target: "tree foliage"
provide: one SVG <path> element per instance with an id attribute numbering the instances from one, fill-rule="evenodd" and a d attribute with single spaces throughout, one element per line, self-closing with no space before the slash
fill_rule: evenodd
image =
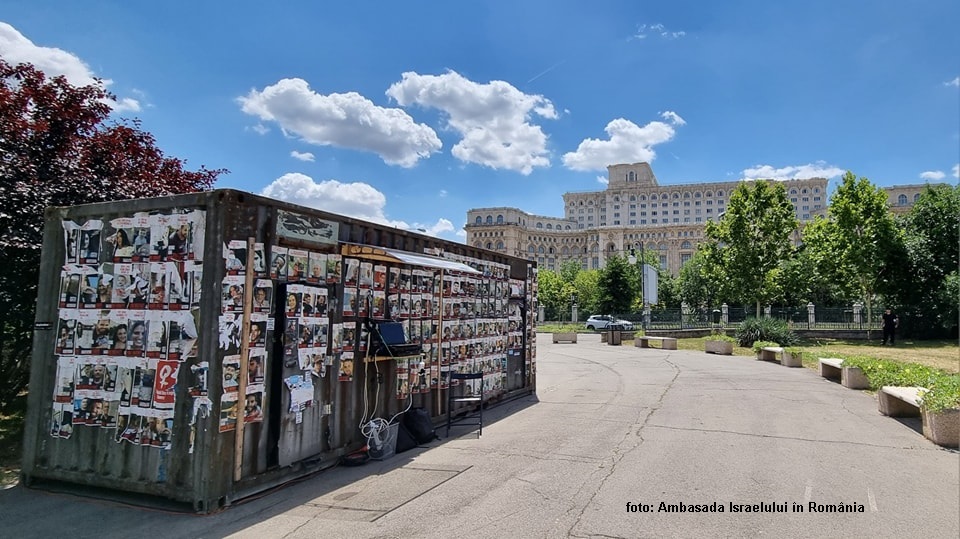
<path id="1" fill-rule="evenodd" d="M 708 308 L 720 305 L 722 301 L 723 267 L 716 263 L 715 249 L 711 248 L 710 244 L 701 244 L 688 262 L 684 264 L 679 273 L 676 286 L 679 300 L 694 308 Z"/>
<path id="2" fill-rule="evenodd" d="M 897 227 L 887 205 L 887 194 L 883 189 L 875 186 L 865 177 L 859 178 L 848 170 L 830 201 L 829 212 L 834 224 L 829 228 L 831 249 L 830 253 L 838 264 L 840 273 L 847 276 L 866 306 L 868 320 L 872 320 L 873 298 L 884 281 L 891 276 L 892 268 L 887 254 L 902 248 L 902 233 Z"/>
<path id="3" fill-rule="evenodd" d="M 937 185 L 927 187 L 908 214 L 901 221 L 904 232 L 904 251 L 907 257 L 888 260 L 887 265 L 893 270 L 901 270 L 893 280 L 891 298 L 900 305 L 901 311 L 908 311 L 914 327 L 906 329 L 919 336 L 942 336 L 956 332 L 960 302 L 957 286 L 960 281 L 960 202 L 960 186 Z"/>
<path id="4" fill-rule="evenodd" d="M 5 379 L 0 387 L 0 410 L 26 387 L 32 334 L 44 210 L 49 206 L 67 206 L 87 203 L 208 190 L 224 169 L 186 171 L 184 161 L 166 156 L 156 147 L 154 136 L 141 130 L 138 120 L 107 122 L 112 109 L 106 104 L 111 96 L 100 83 L 81 87 L 72 86 L 63 76 L 49 78 L 29 64 L 10 65 L 0 57 L 0 231 L 0 257 L 4 262 L 0 275 L 0 373 Z"/>
<path id="5" fill-rule="evenodd" d="M 638 285 L 634 276 L 635 272 L 625 257 L 621 256 L 613 256 L 607 260 L 605 268 L 600 271 L 598 283 L 599 300 L 597 306 L 600 313 L 605 314 L 630 313 L 637 291 Z"/>
<path id="6" fill-rule="evenodd" d="M 713 242 L 725 271 L 726 283 L 725 289 L 733 299 L 756 305 L 758 318 L 760 315 L 761 305 L 776 298 L 780 294 L 778 276 L 781 261 L 789 255 L 791 247 L 790 236 L 797 226 L 794 209 L 787 197 L 783 184 L 764 180 L 758 180 L 751 183 L 743 182 L 733 191 L 726 211 L 719 222 L 708 222 L 706 226 L 706 237 Z"/>

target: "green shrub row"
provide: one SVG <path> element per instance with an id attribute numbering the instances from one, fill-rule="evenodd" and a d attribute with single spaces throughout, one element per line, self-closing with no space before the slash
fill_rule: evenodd
<path id="1" fill-rule="evenodd" d="M 886 359 L 880 359 L 861 356 L 844 358 L 844 367 L 858 367 L 864 372 L 872 389 L 878 389 L 884 386 L 914 386 L 929 389 L 921 398 L 922 404 L 927 410 L 936 412 L 952 408 L 960 408 L 960 374 L 951 373 L 915 363 L 904 363 Z"/>
<path id="2" fill-rule="evenodd" d="M 799 343 L 799 338 L 788 326 L 787 321 L 770 318 L 747 318 L 738 327 L 736 331 L 736 338 L 740 346 L 749 348 L 757 341 L 775 342 L 777 346 L 787 347 Z"/>

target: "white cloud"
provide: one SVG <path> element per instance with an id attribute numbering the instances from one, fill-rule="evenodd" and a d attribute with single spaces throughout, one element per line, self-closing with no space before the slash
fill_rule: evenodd
<path id="1" fill-rule="evenodd" d="M 675 31 L 667 29 L 664 25 L 660 23 L 654 24 L 643 24 L 637 25 L 637 31 L 630 37 L 633 39 L 645 39 L 649 36 L 658 36 L 661 38 L 669 40 L 678 39 L 686 35 L 686 31 Z"/>
<path id="2" fill-rule="evenodd" d="M 920 174 L 920 178 L 930 180 L 939 180 L 945 178 L 945 173 L 941 171 L 937 170 L 935 171 L 925 171 Z"/>
<path id="3" fill-rule="evenodd" d="M 686 125 L 686 121 L 676 113 L 672 111 L 665 111 L 660 113 L 661 117 L 667 120 L 674 125 L 679 126 Z"/>
<path id="4" fill-rule="evenodd" d="M 98 84 L 96 76 L 80 58 L 69 52 L 58 48 L 37 46 L 7 22 L 0 22 L 0 54 L 7 63 L 14 65 L 22 63 L 29 63 L 50 77 L 62 75 L 74 86 L 85 86 Z M 138 111 L 142 108 L 136 99 L 122 98 L 118 100 L 107 99 L 106 103 L 115 111 Z M 113 83 L 108 79 L 101 79 L 105 88 Z"/>
<path id="5" fill-rule="evenodd" d="M 789 166 L 779 168 L 775 168 L 769 165 L 758 165 L 752 168 L 745 169 L 742 173 L 744 179 L 772 179 L 777 180 L 792 179 L 825 178 L 829 179 L 841 176 L 846 172 L 844 169 L 827 165 L 823 160 L 812 164 Z"/>
<path id="6" fill-rule="evenodd" d="M 525 94 L 507 82 L 497 81 L 481 84 L 469 80 L 455 72 L 449 71 L 442 75 L 423 75 L 413 72 L 403 73 L 401 81 L 391 85 L 386 94 L 402 106 L 416 105 L 441 110 L 445 115 L 449 126 L 463 137 L 452 149 L 452 155 L 461 161 L 483 165 L 495 169 L 505 169 L 530 174 L 534 167 L 546 167 L 550 165 L 546 146 L 547 138 L 540 126 L 530 123 L 532 115 L 555 120 L 558 116 L 551 102 L 542 96 Z"/>
<path id="7" fill-rule="evenodd" d="M 607 177 L 603 176 L 597 176 L 596 179 L 599 183 L 604 185 L 608 185 L 609 180 Z"/>
<path id="8" fill-rule="evenodd" d="M 959 87 L 960 87 L 960 76 L 959 76 L 949 81 L 944 82 L 944 85 L 948 86 Z"/>
<path id="9" fill-rule="evenodd" d="M 260 195 L 317 209 L 407 230 L 424 229 L 427 234 L 436 236 L 444 232 L 453 232 L 453 225 L 448 219 L 440 218 L 434 225 L 417 224 L 411 225 L 403 221 L 390 219 L 385 215 L 386 195 L 370 185 L 362 182 L 344 183 L 334 180 L 329 180 L 317 183 L 309 176 L 299 173 L 287 173 L 275 180 L 261 191 Z"/>
<path id="10" fill-rule="evenodd" d="M 617 163 L 650 162 L 657 156 L 652 146 L 671 140 L 675 134 L 674 128 L 666 123 L 655 121 L 641 127 L 626 119 L 618 118 L 608 123 L 605 130 L 609 136 L 609 140 L 586 139 L 581 142 L 576 151 L 564 154 L 563 163 L 568 169 L 585 171 L 596 170 L 605 170 L 608 165 Z"/>
<path id="11" fill-rule="evenodd" d="M 375 153 L 388 164 L 411 168 L 420 160 L 439 150 L 443 146 L 433 129 L 424 124 L 418 124 L 402 109 L 381 107 L 356 92 L 324 95 L 311 90 L 307 82 L 301 78 L 281 80 L 259 91 L 251 90 L 247 96 L 238 98 L 243 112 L 257 117 L 261 120 L 276 122 L 286 134 L 291 133 L 310 143 L 322 146 L 330 145 Z"/>
<path id="12" fill-rule="evenodd" d="M 300 152 L 295 150 L 291 152 L 290 156 L 296 159 L 307 162 L 314 162 L 315 158 L 314 154 L 309 152 Z"/>
<path id="13" fill-rule="evenodd" d="M 443 198 L 447 197 L 448 193 L 448 191 L 444 189 L 441 189 L 439 193 L 439 195 L 442 199 Z"/>
<path id="14" fill-rule="evenodd" d="M 952 168 L 952 173 L 953 177 L 958 178 L 960 178 L 960 164 L 955 164 Z"/>
<path id="15" fill-rule="evenodd" d="M 261 135 L 265 135 L 270 132 L 269 128 L 260 123 L 246 129 L 252 130 Z"/>

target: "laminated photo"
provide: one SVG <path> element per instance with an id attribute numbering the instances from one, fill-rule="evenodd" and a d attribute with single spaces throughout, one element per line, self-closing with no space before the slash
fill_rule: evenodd
<path id="1" fill-rule="evenodd" d="M 247 365 L 248 386 L 251 384 L 263 384 L 265 379 L 265 367 L 267 358 L 267 354 L 265 348 L 251 348 L 249 351 Z"/>
<path id="2" fill-rule="evenodd" d="M 79 262 L 83 264 L 99 264 L 101 245 L 101 231 L 103 227 L 103 222 L 99 220 L 89 220 L 80 227 L 78 242 L 78 252 Z"/>
<path id="3" fill-rule="evenodd" d="M 76 347 L 76 338 L 78 319 L 78 312 L 74 309 L 61 309 L 59 313 L 59 317 L 57 333 L 57 338 L 55 346 L 55 353 L 59 355 L 73 355 Z"/>
<path id="4" fill-rule="evenodd" d="M 338 254 L 329 254 L 327 257 L 327 275 L 326 279 L 328 284 L 338 284 L 341 282 L 342 272 L 342 257 Z"/>
<path id="5" fill-rule="evenodd" d="M 209 369 L 209 365 L 207 361 L 202 361 L 190 366 L 190 376 L 191 382 L 188 389 L 188 393 L 193 397 L 206 396 L 209 390 L 208 381 Z"/>
<path id="6" fill-rule="evenodd" d="M 357 311 L 357 289 L 345 286 L 344 288 L 343 313 L 342 313 L 344 317 L 351 317 L 356 315 Z"/>
<path id="7" fill-rule="evenodd" d="M 345 382 L 349 382 L 353 380 L 354 368 L 354 358 L 352 352 L 345 352 L 341 354 L 338 372 L 338 381 Z"/>
<path id="8" fill-rule="evenodd" d="M 224 267 L 228 275 L 244 275 L 248 254 L 248 245 L 246 240 L 231 240 L 223 246 L 223 257 L 225 261 Z"/>
<path id="9" fill-rule="evenodd" d="M 129 313 L 127 336 L 126 355 L 129 357 L 142 357 L 145 355 L 147 339 L 149 332 L 148 324 L 146 318 L 146 311 L 139 311 L 131 310 Z"/>
<path id="10" fill-rule="evenodd" d="M 96 289 L 96 308 L 109 308 L 113 302 L 114 270 L 114 263 L 105 263 L 100 265 L 98 269 Z"/>
<path id="11" fill-rule="evenodd" d="M 141 212 L 134 215 L 133 219 L 132 240 L 134 252 L 131 260 L 141 262 L 150 260 L 151 248 L 151 228 L 149 214 Z"/>
<path id="12" fill-rule="evenodd" d="M 131 262 L 135 252 L 133 243 L 134 235 L 134 225 L 133 218 L 126 217 L 114 219 L 110 221 L 110 226 L 106 228 L 104 232 L 106 236 L 104 240 L 104 244 L 105 254 L 114 262 Z"/>
<path id="13" fill-rule="evenodd" d="M 344 261 L 345 273 L 343 279 L 345 287 L 356 287 L 358 282 L 359 276 L 360 260 L 355 258 L 345 258 Z"/>
<path id="14" fill-rule="evenodd" d="M 239 354 L 241 345 L 242 316 L 237 316 L 232 313 L 225 313 L 219 317 L 218 323 L 219 341 L 219 349 L 225 355 L 234 355 Z"/>
<path id="15" fill-rule="evenodd" d="M 229 356 L 224 357 L 222 371 L 222 387 L 224 392 L 238 392 L 240 375 L 240 355 Z"/>
<path id="16" fill-rule="evenodd" d="M 225 393 L 221 396 L 219 420 L 219 433 L 227 432 L 235 430 L 236 426 L 237 416 L 238 393 L 233 392 L 229 393 Z"/>
<path id="17" fill-rule="evenodd" d="M 61 272 L 59 306 L 61 308 L 78 308 L 79 302 L 81 276 L 82 268 L 75 264 L 69 264 L 64 266 Z"/>
<path id="18" fill-rule="evenodd" d="M 68 356 L 63 357 L 59 357 L 57 361 L 57 371 L 54 389 L 54 402 L 59 403 L 71 403 L 74 396 L 75 377 L 77 372 L 76 367 L 75 358 Z"/>
<path id="19" fill-rule="evenodd" d="M 248 393 L 245 397 L 244 414 L 244 422 L 248 423 L 263 422 L 263 411 L 262 407 L 263 397 L 263 392 L 256 392 L 252 393 Z"/>
<path id="20" fill-rule="evenodd" d="M 400 267 L 393 266 L 388 268 L 388 273 L 387 288 L 390 294 L 395 294 L 399 292 L 400 276 Z"/>
<path id="21" fill-rule="evenodd" d="M 302 313 L 301 303 L 304 286 L 299 284 L 288 284 L 286 287 L 286 296 L 284 304 L 284 313 L 287 318 L 292 318 L 299 317 Z"/>
<path id="22" fill-rule="evenodd" d="M 172 312 L 167 315 L 169 340 L 167 350 L 167 358 L 182 360 L 189 357 L 195 357 L 197 353 L 197 346 L 198 338 L 197 323 L 200 312 L 198 308 L 188 311 L 180 311 Z"/>
<path id="23" fill-rule="evenodd" d="M 360 288 L 369 288 L 373 287 L 373 262 L 361 262 L 359 268 L 359 276 L 358 280 Z"/>
<path id="24" fill-rule="evenodd" d="M 174 360 L 157 360 L 156 367 L 156 375 L 154 380 L 153 399 L 153 407 L 157 409 L 173 410 L 175 403 L 175 389 L 179 373 L 180 362 Z"/>
<path id="25" fill-rule="evenodd" d="M 222 312 L 227 313 L 242 313 L 243 311 L 245 277 L 238 275 L 226 275 L 222 282 Z"/>
<path id="26" fill-rule="evenodd" d="M 267 274 L 267 265 L 266 260 L 265 247 L 262 242 L 254 242 L 253 265 L 254 274 L 258 277 L 265 277 Z"/>
<path id="27" fill-rule="evenodd" d="M 309 262 L 307 250 L 289 249 L 287 263 L 287 280 L 296 282 L 306 278 Z"/>
<path id="28" fill-rule="evenodd" d="M 78 242 L 79 236 L 79 225 L 71 221 L 61 221 L 64 232 L 64 239 L 65 255 L 64 264 L 76 264 L 80 263 L 79 256 Z"/>
<path id="29" fill-rule="evenodd" d="M 308 282 L 313 284 L 322 283 L 326 283 L 326 271 L 327 257 L 325 253 L 311 252 L 310 251 L 309 256 Z"/>
<path id="30" fill-rule="evenodd" d="M 276 246 L 271 246 L 270 253 L 270 258 L 269 275 L 271 279 L 285 281 L 287 274 L 287 264 L 288 250 L 286 247 Z"/>
<path id="31" fill-rule="evenodd" d="M 387 267 L 384 265 L 375 265 L 373 269 L 373 286 L 374 290 L 382 291 L 386 291 L 387 275 Z"/>
<path id="32" fill-rule="evenodd" d="M 184 214 L 175 214 L 168 217 L 167 226 L 166 257 L 160 251 L 161 260 L 185 260 L 189 258 L 191 254 L 191 248 L 193 241 L 192 234 L 193 222 L 190 215 Z"/>
<path id="33" fill-rule="evenodd" d="M 269 279 L 256 279 L 254 286 L 254 292 L 252 306 L 252 311 L 258 313 L 272 314 L 273 290 L 273 282 Z"/>

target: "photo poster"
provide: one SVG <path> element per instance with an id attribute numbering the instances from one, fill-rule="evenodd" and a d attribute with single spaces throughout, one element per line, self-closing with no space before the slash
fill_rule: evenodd
<path id="1" fill-rule="evenodd" d="M 235 276 L 236 275 L 245 275 L 248 255 L 248 242 L 245 240 L 231 240 L 223 244 L 223 258 L 227 275 Z"/>
<path id="2" fill-rule="evenodd" d="M 263 410 L 264 388 L 263 384 L 254 384 L 247 387 L 244 403 L 244 423 L 258 423 L 263 421 Z"/>
<path id="3" fill-rule="evenodd" d="M 134 218 L 130 217 L 121 217 L 110 220 L 108 226 L 105 231 L 106 235 L 103 242 L 104 248 L 104 259 L 119 263 L 126 263 L 133 262 L 136 252 L 133 242 L 135 233 Z"/>
<path id="4" fill-rule="evenodd" d="M 240 354 L 242 322 L 242 316 L 237 316 L 232 313 L 223 313 L 218 320 L 219 346 L 220 352 L 227 356 Z"/>
<path id="5" fill-rule="evenodd" d="M 311 367 L 311 375 L 315 377 L 324 378 L 326 375 L 327 367 L 332 361 L 332 356 L 326 355 L 322 355 L 320 356 L 316 356 L 312 358 L 313 361 Z"/>
<path id="6" fill-rule="evenodd" d="M 224 356 L 222 363 L 222 387 L 224 392 L 237 392 L 239 387 L 240 371 L 240 361 L 241 355 Z"/>
<path id="7" fill-rule="evenodd" d="M 372 296 L 371 318 L 381 320 L 387 318 L 386 301 L 386 292 L 383 290 L 374 290 Z"/>
<path id="8" fill-rule="evenodd" d="M 59 308 L 78 308 L 82 275 L 84 268 L 77 264 L 66 264 L 61 271 L 60 285 L 59 304 Z"/>
<path id="9" fill-rule="evenodd" d="M 408 358 L 408 386 L 410 394 L 417 394 L 421 393 L 420 383 L 421 377 L 420 359 L 416 357 Z"/>
<path id="10" fill-rule="evenodd" d="M 270 256 L 269 277 L 274 280 L 285 281 L 287 276 L 287 267 L 288 249 L 285 247 L 273 245 L 270 250 Z"/>
<path id="11" fill-rule="evenodd" d="M 305 250 L 293 249 L 289 249 L 287 260 L 287 281 L 295 282 L 306 279 L 309 262 L 309 253 Z"/>
<path id="12" fill-rule="evenodd" d="M 360 288 L 357 292 L 357 306 L 356 308 L 357 316 L 363 318 L 367 317 L 370 311 L 373 300 L 373 291 L 369 288 Z"/>
<path id="13" fill-rule="evenodd" d="M 231 392 L 225 392 L 221 395 L 219 419 L 219 432 L 223 433 L 236 430 L 238 397 L 238 392 L 233 391 Z"/>
<path id="14" fill-rule="evenodd" d="M 158 252 L 161 260 L 183 260 L 195 258 L 194 246 L 202 243 L 202 238 L 195 237 L 194 230 L 196 223 L 196 215 L 184 213 L 175 213 L 164 219 L 158 215 L 161 226 L 165 220 L 166 228 L 165 232 L 166 244 L 165 250 L 158 247 Z M 151 260 L 154 257 L 151 252 Z"/>
<path id="15" fill-rule="evenodd" d="M 350 351 L 345 351 L 340 356 L 338 375 L 338 381 L 343 382 L 350 382 L 353 380 L 354 372 L 354 354 Z"/>
<path id="16" fill-rule="evenodd" d="M 407 358 L 399 358 L 395 360 L 396 364 L 395 368 L 396 374 L 396 399 L 406 399 L 410 395 L 409 380 L 409 364 Z"/>
<path id="17" fill-rule="evenodd" d="M 191 397 L 198 397 L 207 396 L 209 392 L 208 375 L 209 377 L 209 363 L 206 361 L 200 361 L 189 366 L 190 376 L 190 382 L 188 392 Z"/>
<path id="18" fill-rule="evenodd" d="M 57 339 L 55 345 L 55 353 L 59 355 L 73 355 L 75 352 L 79 312 L 75 309 L 68 309 L 64 308 L 59 311 L 57 334 Z"/>
<path id="19" fill-rule="evenodd" d="M 342 350 L 346 352 L 352 352 L 355 348 L 357 337 L 357 322 L 354 320 L 344 321 L 342 325 L 343 329 L 342 342 Z"/>
<path id="20" fill-rule="evenodd" d="M 296 413 L 301 412 L 307 407 L 312 405 L 314 398 L 314 388 L 311 376 L 293 375 L 283 380 L 290 394 L 290 403 L 288 409 L 289 413 Z M 298 417 L 297 423 L 300 422 Z"/>
<path id="21" fill-rule="evenodd" d="M 327 254 L 327 261 L 326 280 L 327 284 L 338 284 L 341 282 L 342 274 L 342 257 L 338 254 Z"/>
<path id="22" fill-rule="evenodd" d="M 385 291 L 387 286 L 387 267 L 384 265 L 375 265 L 373 268 L 373 287 L 375 291 Z"/>
<path id="23" fill-rule="evenodd" d="M 358 290 L 353 287 L 345 285 L 343 288 L 343 308 L 342 313 L 343 317 L 352 317 L 357 315 L 358 297 Z"/>
<path id="24" fill-rule="evenodd" d="M 360 262 L 358 282 L 360 288 L 367 289 L 372 288 L 374 284 L 373 263 L 371 262 Z"/>
<path id="25" fill-rule="evenodd" d="M 57 370 L 53 395 L 53 402 L 61 404 L 72 403 L 74 392 L 76 368 L 76 358 L 69 356 L 63 356 L 57 358 Z"/>
<path id="26" fill-rule="evenodd" d="M 173 410 L 175 403 L 175 390 L 179 374 L 180 364 L 177 360 L 156 360 L 156 374 L 154 383 L 153 398 L 153 405 L 155 409 L 168 410 Z"/>
<path id="27" fill-rule="evenodd" d="M 343 282 L 345 287 L 357 287 L 359 279 L 360 260 L 355 258 L 346 258 L 342 261 L 345 268 L 345 273 L 343 277 Z"/>
<path id="28" fill-rule="evenodd" d="M 260 242 L 254 243 L 253 266 L 253 270 L 256 277 L 267 277 L 267 262 L 264 243 Z"/>
<path id="29" fill-rule="evenodd" d="M 65 253 L 64 264 L 79 264 L 79 253 L 78 249 L 79 245 L 79 232 L 80 226 L 75 222 L 68 220 L 62 220 L 61 224 L 64 231 L 64 245 Z"/>
<path id="30" fill-rule="evenodd" d="M 241 275 L 228 275 L 223 278 L 222 285 L 222 312 L 227 313 L 243 313 L 245 277 Z"/>
<path id="31" fill-rule="evenodd" d="M 313 252 L 309 252 L 308 261 L 308 273 L 307 282 L 313 284 L 326 283 L 327 261 L 327 255 L 323 253 Z"/>
<path id="32" fill-rule="evenodd" d="M 400 274 L 401 268 L 398 266 L 391 266 L 388 270 L 387 289 L 390 294 L 396 294 L 399 292 L 400 278 Z"/>
<path id="33" fill-rule="evenodd" d="M 152 231 L 151 216 L 145 212 L 139 212 L 134 214 L 132 221 L 132 227 L 131 238 L 133 246 L 133 253 L 132 260 L 139 262 L 149 261 L 155 246 L 151 242 Z"/>
<path id="34" fill-rule="evenodd" d="M 331 327 L 330 344 L 330 354 L 338 354 L 343 351 L 344 329 L 344 323 L 334 323 Z"/>
<path id="35" fill-rule="evenodd" d="M 77 254 L 79 263 L 86 264 L 98 264 L 100 260 L 101 242 L 101 233 L 103 226 L 102 220 L 89 220 L 80 226 L 79 232 Z"/>
<path id="36" fill-rule="evenodd" d="M 257 279 L 254 283 L 254 287 L 252 307 L 252 312 L 257 313 L 261 313 L 269 315 L 272 314 L 273 299 L 274 293 L 273 281 L 270 279 Z"/>

